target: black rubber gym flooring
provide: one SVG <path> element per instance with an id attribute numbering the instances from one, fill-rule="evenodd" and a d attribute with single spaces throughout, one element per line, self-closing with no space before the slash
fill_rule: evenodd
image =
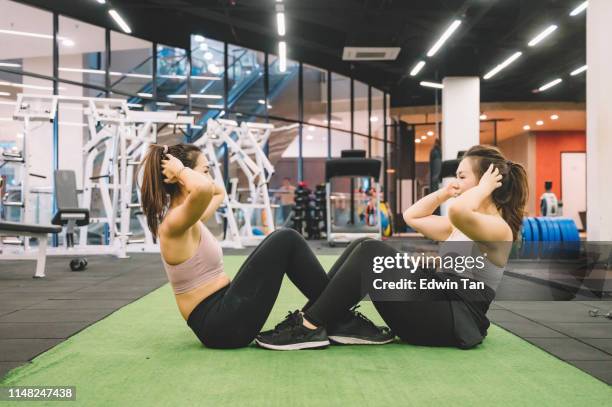
<path id="1" fill-rule="evenodd" d="M 50 257 L 47 264 L 47 279 L 33 280 L 34 262 L 0 261 L 0 378 L 12 368 L 26 363 L 34 357 L 127 304 L 149 293 L 167 282 L 157 254 L 132 254 L 128 261 L 106 256 L 92 256 L 88 258 L 89 266 L 87 271 L 80 273 L 68 271 L 68 258 Z M 612 302 L 596 301 L 529 301 L 530 293 L 552 289 L 522 275 L 528 274 L 528 266 L 522 265 L 523 270 L 510 270 L 505 276 L 498 293 L 499 300 L 492 305 L 489 316 L 494 323 L 607 383 L 612 385 L 612 319 L 589 317 L 589 309 L 597 308 L 605 312 L 612 310 Z M 343 248 L 331 248 L 319 242 L 313 242 L 312 247 L 316 254 L 338 255 Z M 226 254 L 248 254 L 249 250 L 227 250 Z"/>

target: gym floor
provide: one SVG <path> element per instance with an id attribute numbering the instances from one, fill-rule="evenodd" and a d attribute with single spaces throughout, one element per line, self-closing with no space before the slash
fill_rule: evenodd
<path id="1" fill-rule="evenodd" d="M 106 318 L 123 307 L 143 297 L 143 301 L 159 293 L 154 291 L 168 283 L 157 254 L 133 254 L 129 261 L 103 256 L 89 257 L 89 269 L 82 274 L 68 271 L 66 258 L 52 257 L 48 259 L 46 280 L 31 279 L 35 262 L 3 261 L 0 276 L 0 381 L 11 369 L 31 363 L 32 359 L 72 337 L 77 339 L 79 331 Z M 518 292 L 525 294 L 551 288 L 532 278 L 529 264 L 523 264 L 505 275 L 498 296 L 499 300 L 492 305 L 489 316 L 493 323 L 608 385 L 612 385 L 612 320 L 589 316 L 588 310 L 596 308 L 606 313 L 612 309 L 612 302 L 588 300 L 582 301 L 506 301 L 502 299 Z M 313 249 L 329 265 L 343 248 L 330 248 L 318 242 L 311 242 Z M 249 250 L 227 250 L 226 254 L 236 270 Z M 163 302 L 170 298 L 164 311 L 180 318 L 169 293 L 164 291 Z M 288 309 L 276 309 L 275 320 L 272 315 L 267 325 L 275 323 Z M 29 373 L 27 368 L 19 373 L 27 379 Z M 185 325 L 183 334 L 192 335 Z M 390 242 L 401 247 L 402 240 Z M 401 349 L 410 349 L 410 345 L 402 345 Z M 192 337 L 193 344 L 198 345 L 197 339 Z M 269 357 L 275 355 L 260 350 Z M 117 343 L 121 344 L 121 337 L 116 337 Z M 292 303 L 296 308 L 301 303 Z M 425 244 L 425 240 L 415 242 Z M 114 346 L 107 343 L 103 346 Z"/>

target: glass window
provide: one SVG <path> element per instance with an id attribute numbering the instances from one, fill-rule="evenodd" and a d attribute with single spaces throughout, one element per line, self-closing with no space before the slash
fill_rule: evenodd
<path id="1" fill-rule="evenodd" d="M 341 151 L 351 149 L 351 136 L 350 132 L 332 129 L 331 134 L 331 156 L 336 158 L 341 156 Z"/>
<path id="2" fill-rule="evenodd" d="M 332 97 L 332 108 L 331 127 L 350 131 L 351 127 L 350 118 L 350 78 L 334 73 L 331 74 L 332 91 L 331 93 Z"/>
<path id="3" fill-rule="evenodd" d="M 372 111 L 370 120 L 372 125 L 372 136 L 378 138 L 383 139 L 384 133 L 384 119 L 383 121 L 384 110 L 383 106 L 384 100 L 384 93 L 376 88 L 372 88 Z"/>
<path id="4" fill-rule="evenodd" d="M 105 88 L 105 29 L 62 16 L 59 16 L 59 36 L 67 38 L 75 38 L 74 45 L 70 47 L 60 46 L 59 51 L 59 63 L 58 72 L 60 78 L 70 80 L 75 82 L 93 85 Z"/>
<path id="5" fill-rule="evenodd" d="M 53 18 L 50 12 L 27 6 L 8 0 L 0 0 L 0 44 L 2 44 L 0 55 L 0 70 L 19 72 L 27 72 L 50 76 L 53 74 Z M 60 37 L 60 53 L 65 49 L 73 48 L 80 40 L 70 37 Z"/>
<path id="6" fill-rule="evenodd" d="M 368 135 L 368 122 L 369 118 L 368 113 L 368 86 L 362 82 L 354 81 L 354 132 L 359 133 L 364 135 Z M 367 152 L 367 145 L 366 150 Z"/>
<path id="7" fill-rule="evenodd" d="M 133 37 L 112 31 L 111 32 L 110 79 L 111 85 L 111 89 L 117 93 L 121 93 L 136 96 L 131 101 L 138 103 L 151 99 L 153 92 L 153 85 L 152 72 L 153 66 L 152 43 Z"/>
<path id="8" fill-rule="evenodd" d="M 265 103 L 265 53 L 229 44 L 228 47 L 228 78 L 229 82 L 228 103 L 231 110 L 239 112 L 265 115 L 266 110 Z"/>
<path id="9" fill-rule="evenodd" d="M 189 63 L 186 50 L 179 48 L 171 47 L 163 45 L 158 45 L 156 50 L 157 54 L 157 95 L 158 99 L 167 99 L 171 105 L 188 106 L 187 93 L 187 74 L 189 67 Z M 177 110 L 170 106 L 166 106 L 171 108 L 165 110 Z"/>
<path id="10" fill-rule="evenodd" d="M 224 73 L 224 43 L 206 38 L 200 35 L 191 35 L 191 56 L 192 62 L 191 81 L 190 85 L 192 110 L 196 116 L 196 120 L 195 130 L 193 135 L 197 137 L 201 132 L 205 130 L 207 119 L 217 117 L 223 111 L 224 105 L 225 84 L 223 79 Z"/>
<path id="11" fill-rule="evenodd" d="M 298 120 L 299 116 L 298 107 L 299 96 L 298 87 L 299 63 L 292 60 L 287 60 L 286 69 L 284 73 L 279 70 L 279 60 L 277 56 L 270 54 L 268 58 L 269 70 L 268 107 L 268 114 L 277 118 L 285 118 L 293 120 Z"/>

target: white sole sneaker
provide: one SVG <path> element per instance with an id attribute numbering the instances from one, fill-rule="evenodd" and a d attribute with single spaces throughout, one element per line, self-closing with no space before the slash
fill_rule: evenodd
<path id="1" fill-rule="evenodd" d="M 387 340 L 381 341 L 372 341 L 372 340 L 353 337 L 341 336 L 329 336 L 329 339 L 335 343 L 346 345 L 380 345 L 389 343 L 394 341 L 394 337 Z"/>
<path id="2" fill-rule="evenodd" d="M 287 351 L 291 350 L 312 349 L 321 348 L 329 346 L 330 344 L 329 340 L 322 341 L 308 342 L 297 343 L 293 344 L 281 345 L 274 345 L 266 343 L 260 342 L 258 339 L 254 339 L 257 345 L 263 348 L 274 350 L 283 350 Z"/>

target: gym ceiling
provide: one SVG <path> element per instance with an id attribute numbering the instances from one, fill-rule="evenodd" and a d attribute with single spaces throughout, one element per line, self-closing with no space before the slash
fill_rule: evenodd
<path id="1" fill-rule="evenodd" d="M 483 76 L 515 53 L 522 52 L 521 56 L 490 79 L 481 81 L 481 101 L 486 102 L 517 101 L 555 101 L 584 102 L 586 94 L 586 74 L 570 75 L 572 71 L 586 64 L 586 11 L 574 16 L 569 15 L 583 0 L 283 0 L 287 31 L 285 36 L 289 58 L 347 75 L 391 92 L 393 106 L 431 105 L 434 101 L 435 90 L 420 85 L 421 81 L 441 82 L 444 76 Z M 134 35 L 167 45 L 188 48 L 190 34 L 199 34 L 250 48 L 276 53 L 279 39 L 276 27 L 276 0 L 108 0 L 130 25 Z M 96 0 L 21 0 L 30 4 L 94 24 L 120 30 Z M 342 61 L 344 46 L 361 46 L 400 47 L 401 51 L 395 61 Z M 433 57 L 426 57 L 428 52 L 454 20 L 461 20 L 461 24 Z M 531 40 L 552 24 L 558 28 L 536 46 L 527 46 Z M 541 92 L 536 89 L 558 78 L 562 79 L 561 83 Z M 421 59 L 426 63 L 417 76 L 410 76 L 410 72 Z"/>

